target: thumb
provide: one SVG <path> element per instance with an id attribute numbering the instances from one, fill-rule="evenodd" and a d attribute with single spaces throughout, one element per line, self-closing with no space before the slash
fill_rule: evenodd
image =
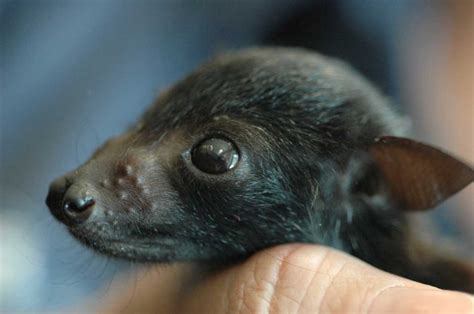
<path id="1" fill-rule="evenodd" d="M 243 263 L 208 277 L 180 302 L 179 312 L 190 313 L 339 313 L 347 312 L 378 313 L 386 312 L 401 313 L 473 313 L 473 298 L 467 294 L 442 290 L 393 275 L 380 270 L 342 252 L 325 247 L 313 245 L 294 244 L 275 247 L 258 253 Z"/>

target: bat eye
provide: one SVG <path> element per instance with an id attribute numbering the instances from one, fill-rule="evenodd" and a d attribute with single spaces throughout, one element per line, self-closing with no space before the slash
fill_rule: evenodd
<path id="1" fill-rule="evenodd" d="M 208 138 L 193 148 L 191 155 L 191 159 L 194 165 L 201 171 L 211 174 L 221 174 L 234 168 L 237 164 L 239 160 L 239 153 L 235 145 L 229 140 L 222 138 Z"/>

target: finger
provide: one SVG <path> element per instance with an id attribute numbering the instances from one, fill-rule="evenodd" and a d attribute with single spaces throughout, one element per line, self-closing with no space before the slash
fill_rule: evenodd
<path id="1" fill-rule="evenodd" d="M 175 307 L 180 301 L 180 294 L 193 276 L 194 269 L 190 265 L 177 264 L 173 265 L 165 265 L 153 266 L 128 274 L 123 275 L 115 280 L 111 285 L 106 287 L 106 291 L 102 293 L 95 292 L 90 301 L 75 308 L 70 309 L 62 312 L 75 313 L 98 313 L 102 314 L 123 313 L 158 313 L 163 314 L 176 313 Z M 97 295 L 102 296 L 98 299 Z"/>
<path id="2" fill-rule="evenodd" d="M 471 297 L 466 294 L 448 291 L 443 291 L 433 287 L 418 283 L 381 271 L 353 257 L 338 251 L 321 246 L 297 244 L 298 245 L 284 245 L 260 252 L 243 263 L 210 277 L 197 286 L 191 293 L 183 298 L 178 312 L 189 313 L 340 313 L 346 312 L 371 313 L 389 312 L 410 313 L 424 312 L 433 313 L 472 313 L 473 309 Z"/>

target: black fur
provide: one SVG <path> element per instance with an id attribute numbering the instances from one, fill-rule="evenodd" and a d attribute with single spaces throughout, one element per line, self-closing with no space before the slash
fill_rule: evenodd
<path id="1" fill-rule="evenodd" d="M 189 261 L 223 265 L 245 257 L 261 249 L 281 243 L 296 242 L 318 243 L 341 249 L 385 270 L 411 278 L 443 287 L 465 290 L 471 289 L 474 281 L 471 276 L 466 284 L 460 284 L 458 273 L 453 273 L 454 283 L 432 271 L 433 255 L 413 258 L 413 247 L 406 215 L 389 193 L 389 187 L 368 152 L 375 139 L 385 135 L 404 135 L 406 122 L 368 82 L 341 62 L 318 54 L 299 49 L 266 48 L 245 50 L 221 56 L 201 67 L 161 95 L 136 126 L 123 135 L 108 142 L 83 166 L 66 176 L 67 186 L 81 186 L 95 197 L 94 213 L 83 223 L 70 225 L 70 231 L 81 241 L 105 254 L 142 262 L 162 262 Z M 189 151 L 203 139 L 213 136 L 225 137 L 235 143 L 239 150 L 241 158 L 236 168 L 220 175 L 205 174 L 192 165 Z M 58 210 L 62 200 L 51 197 L 48 203 L 56 217 L 65 222 L 65 215 Z M 460 274 L 472 273 L 463 268 Z"/>

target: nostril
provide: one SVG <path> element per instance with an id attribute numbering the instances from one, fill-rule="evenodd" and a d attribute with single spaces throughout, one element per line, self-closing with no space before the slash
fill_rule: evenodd
<path id="1" fill-rule="evenodd" d="M 89 196 L 85 196 L 85 197 L 68 200 L 64 202 L 64 209 L 66 212 L 75 213 L 81 213 L 85 211 L 95 204 L 95 202 L 93 198 Z"/>
<path id="2" fill-rule="evenodd" d="M 91 195 L 90 191 L 83 185 L 78 184 L 74 184 L 68 188 L 64 196 L 64 199 L 62 205 L 62 210 L 67 219 L 64 222 L 71 225 L 81 223 L 87 220 L 91 216 L 95 203 L 95 199 Z"/>
<path id="3" fill-rule="evenodd" d="M 46 200 L 47 205 L 50 209 L 53 215 L 59 219 L 61 218 L 62 214 L 61 214 L 64 195 L 68 186 L 67 181 L 65 177 L 61 177 L 54 180 L 50 185 L 48 194 Z"/>
<path id="4" fill-rule="evenodd" d="M 49 207 L 52 214 L 59 220 L 69 226 L 75 225 L 84 222 L 90 217 L 93 212 L 96 202 L 87 184 L 83 182 L 71 182 L 66 176 L 56 179 L 51 183 L 46 201 L 47 206 Z"/>

